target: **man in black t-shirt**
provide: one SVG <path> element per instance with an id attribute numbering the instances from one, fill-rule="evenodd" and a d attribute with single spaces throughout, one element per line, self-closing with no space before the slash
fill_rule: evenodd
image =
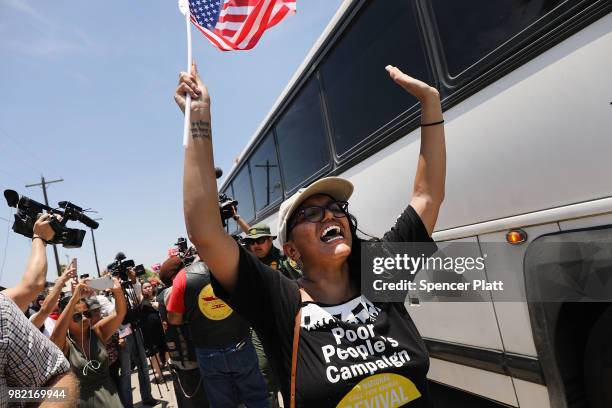
<path id="1" fill-rule="evenodd" d="M 256 256 L 261 262 L 278 271 L 290 279 L 298 279 L 301 275 L 296 263 L 281 253 L 281 251 L 273 245 L 273 241 L 277 237 L 271 234 L 269 225 L 261 223 L 248 228 L 247 234 L 244 239 L 245 247 Z M 261 341 L 255 331 L 252 336 L 253 343 L 257 353 L 260 369 L 268 387 L 268 394 L 270 401 L 272 407 L 278 407 L 279 404 L 277 395 L 279 391 L 278 383 L 271 369 Z"/>

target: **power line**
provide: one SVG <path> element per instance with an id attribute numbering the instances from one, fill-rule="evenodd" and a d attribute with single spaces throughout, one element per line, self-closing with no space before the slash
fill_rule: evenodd
<path id="1" fill-rule="evenodd" d="M 28 149 L 17 139 L 8 134 L 3 128 L 0 128 L 0 133 L 2 133 L 6 138 L 10 140 L 16 145 L 25 153 L 31 157 L 35 161 L 43 164 L 44 165 L 48 164 L 43 160 L 43 159 L 36 154 L 35 154 L 29 149 Z"/>
<path id="2" fill-rule="evenodd" d="M 4 173 L 9 179 L 13 179 L 17 180 L 17 179 L 21 180 L 25 180 L 19 176 L 11 172 L 9 172 L 3 169 L 0 169 L 0 173 Z"/>
<path id="3" fill-rule="evenodd" d="M 29 164 L 27 160 L 20 159 L 13 154 L 9 149 L 9 148 L 8 144 L 4 143 L 4 146 L 7 148 L 3 150 L 14 162 L 20 165 L 23 165 L 27 167 L 32 171 L 36 173 L 39 173 L 40 171 Z"/>

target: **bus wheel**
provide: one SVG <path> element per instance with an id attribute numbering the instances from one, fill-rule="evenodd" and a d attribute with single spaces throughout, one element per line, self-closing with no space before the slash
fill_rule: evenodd
<path id="1" fill-rule="evenodd" d="M 585 386 L 590 408 L 607 408 L 612 407 L 612 305 L 606 309 L 593 326 L 586 344 L 584 367 L 584 372 Z"/>

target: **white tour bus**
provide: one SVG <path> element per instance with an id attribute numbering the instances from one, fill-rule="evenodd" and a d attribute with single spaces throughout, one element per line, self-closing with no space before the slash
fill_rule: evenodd
<path id="1" fill-rule="evenodd" d="M 331 174 L 346 177 L 357 186 L 349 205 L 363 231 L 381 237 L 409 201 L 419 148 L 419 105 L 389 79 L 384 67 L 389 63 L 437 87 L 441 93 L 446 129 L 448 159 L 446 196 L 434 234 L 435 241 L 506 242 L 508 231 L 517 230 L 526 241 L 520 245 L 503 244 L 504 250 L 486 258 L 486 278 L 493 281 L 500 272 L 511 270 L 521 291 L 528 295 L 538 271 L 528 267 L 529 256 L 538 256 L 542 262 L 558 263 L 560 273 L 577 280 L 601 272 L 612 279 L 612 254 L 604 248 L 583 251 L 569 260 L 543 250 L 526 251 L 539 243 L 566 237 L 573 242 L 612 241 L 612 23 L 611 0 L 346 0 L 275 104 L 219 190 L 239 200 L 239 214 L 250 223 L 264 222 L 277 229 L 277 211 L 282 200 L 314 180 Z M 457 399 L 447 406 L 492 407 L 612 407 L 612 306 L 608 303 L 496 302 L 493 292 L 488 303 L 425 303 L 409 309 L 432 355 L 429 378 L 433 387 L 454 390 Z M 238 229 L 230 219 L 229 233 Z M 474 399 L 461 403 L 462 396 Z"/>

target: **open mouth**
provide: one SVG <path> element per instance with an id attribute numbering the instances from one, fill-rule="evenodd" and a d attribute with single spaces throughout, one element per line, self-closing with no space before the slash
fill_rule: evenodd
<path id="1" fill-rule="evenodd" d="M 327 227 L 322 231 L 320 239 L 324 242 L 327 243 L 333 242 L 344 238 L 342 231 L 340 227 L 336 225 L 332 225 Z"/>

